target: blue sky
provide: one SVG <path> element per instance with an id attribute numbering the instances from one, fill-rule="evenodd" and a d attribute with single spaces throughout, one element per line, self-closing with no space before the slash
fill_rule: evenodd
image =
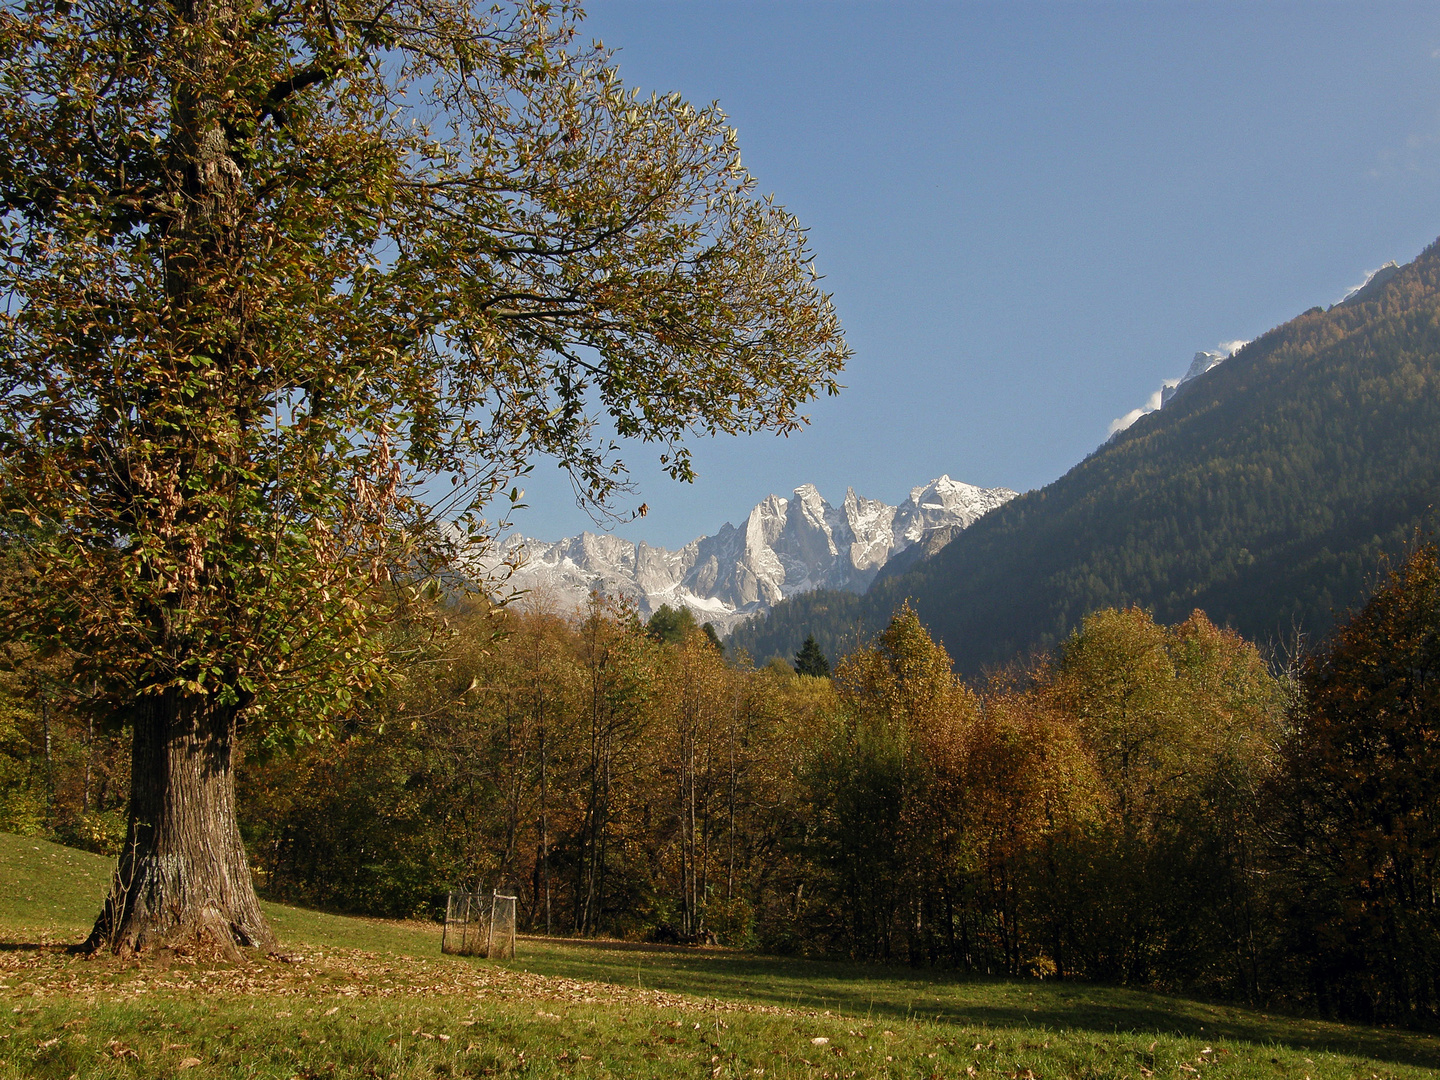
<path id="1" fill-rule="evenodd" d="M 647 502 L 647 518 L 613 527 L 619 535 L 674 547 L 740 518 L 760 499 L 810 481 L 833 503 L 847 488 L 893 502 L 936 475 L 1027 491 L 1061 475 L 1104 440 L 1109 424 L 1186 370 L 1194 351 L 1257 335 L 1315 304 L 1331 304 L 1386 260 L 1409 261 L 1440 234 L 1440 8 L 1433 4 L 1137 3 L 721 3 L 591 0 L 584 32 L 614 48 L 628 84 L 722 104 L 738 131 L 745 164 L 805 225 L 854 352 L 841 397 L 813 404 L 810 428 L 797 436 L 695 441 L 700 477 L 693 486 L 669 481 L 644 445 L 625 454 L 641 491 L 619 511 Z M 528 508 L 514 519 L 520 532 L 550 540 L 595 526 L 554 467 L 542 460 L 526 483 Z"/>

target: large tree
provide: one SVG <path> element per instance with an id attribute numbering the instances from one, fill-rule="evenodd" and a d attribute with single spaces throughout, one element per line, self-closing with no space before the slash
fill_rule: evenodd
<path id="1" fill-rule="evenodd" d="M 6 599 L 5 625 L 36 644 L 71 651 L 100 711 L 133 729 L 134 775 L 126 850 L 92 940 L 125 952 L 196 937 L 226 947 L 270 944 L 235 823 L 232 763 L 240 732 L 315 727 L 383 672 L 385 599 L 403 603 L 421 583 L 470 567 L 487 534 L 478 515 L 539 454 L 569 469 L 581 499 L 602 506 L 627 484 L 618 440 L 655 441 L 672 476 L 690 478 L 687 434 L 796 428 L 801 403 L 834 382 L 846 353 L 829 299 L 817 289 L 803 230 L 755 189 L 719 109 L 626 92 L 603 49 L 578 45 L 576 10 L 546 5 L 475 7 L 463 0 L 6 0 L 0 3 L 0 380 L 0 487 L 6 536 L 25 567 Z"/>
<path id="2" fill-rule="evenodd" d="M 1301 672 L 1301 695 L 1277 791 L 1279 852 L 1287 881 L 1289 955 L 1304 958 L 1311 991 L 1324 1009 L 1377 1020 L 1432 1021 L 1440 1014 L 1440 549 L 1434 543 L 1418 547 L 1378 588 L 1373 597 L 1306 662 Z"/>

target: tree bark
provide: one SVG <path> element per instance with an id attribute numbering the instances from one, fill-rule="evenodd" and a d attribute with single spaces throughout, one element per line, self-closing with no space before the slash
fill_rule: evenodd
<path id="1" fill-rule="evenodd" d="M 214 946 L 233 959 L 239 959 L 238 947 L 273 948 L 275 939 L 260 909 L 237 824 L 233 764 L 237 709 L 214 704 L 213 699 L 168 692 L 144 700 L 135 715 L 130 808 L 126 840 L 106 902 L 86 945 L 93 950 L 107 948 L 126 957 L 155 947 Z"/>

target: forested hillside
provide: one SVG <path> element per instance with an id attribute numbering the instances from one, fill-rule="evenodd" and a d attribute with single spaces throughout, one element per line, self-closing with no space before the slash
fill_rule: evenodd
<path id="1" fill-rule="evenodd" d="M 963 671 L 974 672 L 1060 641 L 1092 610 L 1135 603 L 1152 608 L 1160 621 L 1178 621 L 1195 609 L 1261 643 L 1288 643 L 1297 634 L 1323 636 L 1340 613 L 1364 601 L 1379 566 L 1435 525 L 1440 482 L 1440 252 L 1434 244 L 1388 281 L 1326 311 L 1317 307 L 1260 337 L 1224 363 L 1190 383 L 1161 411 L 1145 416 L 1055 482 L 993 511 L 909 573 L 877 581 L 860 605 L 813 595 L 736 629 L 730 644 L 759 658 L 792 655 L 809 632 L 823 643 L 853 639 L 857 622 L 874 631 L 908 597 Z M 826 622 L 831 611 L 843 612 L 843 627 Z"/>

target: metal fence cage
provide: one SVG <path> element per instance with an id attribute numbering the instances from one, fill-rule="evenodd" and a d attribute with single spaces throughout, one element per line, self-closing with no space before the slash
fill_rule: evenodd
<path id="1" fill-rule="evenodd" d="M 442 935 L 442 953 L 477 956 L 495 959 L 513 959 L 515 952 L 516 924 L 516 896 L 499 894 L 498 889 L 487 895 L 480 891 L 453 890 L 448 893 L 445 923 Z"/>

